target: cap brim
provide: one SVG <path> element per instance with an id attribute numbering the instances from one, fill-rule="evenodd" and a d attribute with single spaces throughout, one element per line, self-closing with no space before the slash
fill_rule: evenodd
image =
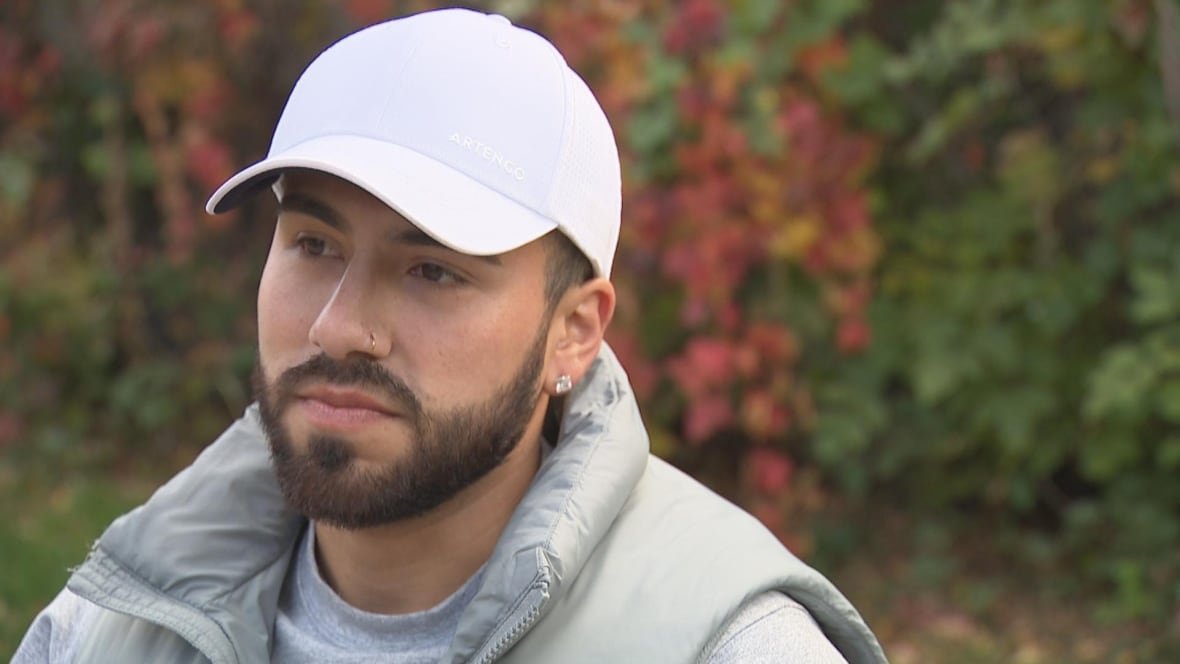
<path id="1" fill-rule="evenodd" d="M 298 168 L 316 170 L 337 176 L 362 188 L 396 211 L 424 232 L 451 249 L 470 255 L 490 255 L 503 253 L 524 245 L 557 228 L 555 222 L 458 171 L 419 153 L 391 143 L 353 135 L 336 135 L 316 138 L 292 147 L 244 169 L 225 182 L 207 201 L 206 210 L 212 214 L 227 211 L 275 180 L 284 170 Z"/>

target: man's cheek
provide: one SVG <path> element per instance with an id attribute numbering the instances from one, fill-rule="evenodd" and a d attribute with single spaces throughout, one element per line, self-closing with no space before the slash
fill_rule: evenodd
<path id="1" fill-rule="evenodd" d="M 264 274 L 259 287 L 259 294 L 257 303 L 259 335 L 261 341 L 265 338 L 280 340 L 306 339 L 307 333 L 318 312 L 315 305 L 315 294 L 313 290 L 302 288 L 292 279 L 283 277 L 268 270 Z"/>

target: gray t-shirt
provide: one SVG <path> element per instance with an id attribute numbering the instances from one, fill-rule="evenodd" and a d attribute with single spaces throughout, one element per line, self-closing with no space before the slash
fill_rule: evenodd
<path id="1" fill-rule="evenodd" d="M 408 664 L 435 664 L 442 658 L 454 636 L 461 613 L 479 590 L 483 568 L 449 597 L 431 609 L 409 614 L 389 615 L 370 613 L 353 607 L 340 598 L 320 575 L 314 552 L 314 528 L 308 526 L 280 596 L 271 661 L 292 664 L 334 662 L 353 664 L 372 664 L 393 662 Z"/>

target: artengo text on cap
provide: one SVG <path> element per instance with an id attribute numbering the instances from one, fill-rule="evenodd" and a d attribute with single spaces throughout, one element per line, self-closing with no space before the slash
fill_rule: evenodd
<path id="1" fill-rule="evenodd" d="M 507 173 L 519 181 L 525 181 L 526 174 L 523 168 L 517 165 L 512 161 L 505 158 L 503 154 L 491 146 L 467 135 L 461 135 L 457 132 L 452 132 L 449 141 L 473 152 L 487 160 L 493 162 L 499 166 Z"/>

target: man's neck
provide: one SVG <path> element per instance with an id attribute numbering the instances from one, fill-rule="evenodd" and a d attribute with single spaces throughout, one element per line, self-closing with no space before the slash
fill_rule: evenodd
<path id="1" fill-rule="evenodd" d="M 343 600 L 356 608 L 373 613 L 400 614 L 426 610 L 438 604 L 460 587 L 486 562 L 513 512 L 527 490 L 539 466 L 541 441 L 535 427 L 529 427 L 530 432 L 500 466 L 444 504 L 423 516 L 369 529 L 346 530 L 315 522 L 316 558 L 321 575 Z"/>

